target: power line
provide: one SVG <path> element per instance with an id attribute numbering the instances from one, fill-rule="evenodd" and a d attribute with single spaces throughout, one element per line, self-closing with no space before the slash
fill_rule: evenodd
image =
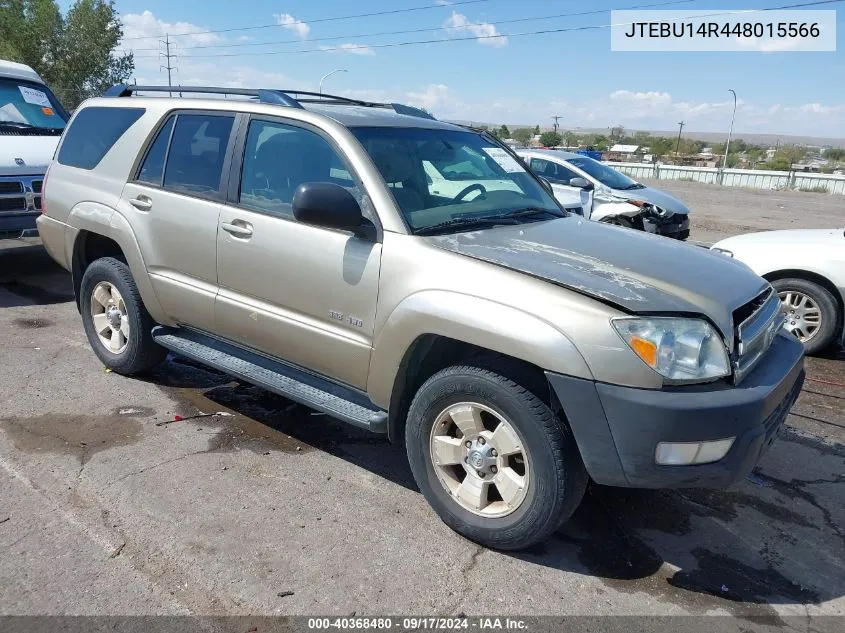
<path id="1" fill-rule="evenodd" d="M 307 49 L 280 51 L 270 51 L 239 53 L 224 53 L 205 55 L 183 55 L 182 58 L 207 58 L 240 57 L 260 55 L 274 55 L 297 54 L 317 52 L 347 52 L 358 49 L 376 49 L 401 47 L 424 44 L 432 44 L 465 41 L 471 41 L 561 33 L 604 29 L 633 24 L 632 23 L 613 23 L 531 31 L 514 33 L 505 33 L 493 35 L 475 35 L 442 39 L 431 39 L 379 44 L 352 44 L 342 47 L 322 47 Z M 688 16 L 677 20 L 740 14 L 744 14 L 785 9 L 807 7 L 845 2 L 845 0 L 816 0 L 816 1 L 758 9 L 720 11 L 704 15 Z"/>
<path id="2" fill-rule="evenodd" d="M 691 3 L 696 0 L 672 0 L 664 2 L 644 4 L 616 9 L 604 9 L 566 13 L 560 14 L 504 20 L 497 20 L 495 26 L 524 22 L 557 19 L 565 17 L 575 17 L 605 13 L 612 10 L 632 10 Z M 454 27 L 431 27 L 415 29 L 358 34 L 313 38 L 309 38 L 308 42 L 333 41 L 347 39 L 363 38 L 437 31 L 446 31 L 454 29 Z M 187 50 L 217 48 L 234 48 L 264 46 L 291 43 L 302 43 L 302 39 L 288 39 L 264 42 L 252 43 L 211 44 L 191 46 L 183 46 L 181 50 Z M 156 48 L 130 48 L 129 51 L 135 52 L 156 51 Z M 136 56 L 141 59 L 147 56 Z"/>
<path id="3" fill-rule="evenodd" d="M 361 18 L 428 10 L 446 7 L 489 2 L 493 0 L 458 0 L 447 5 L 431 4 L 420 6 L 344 16 L 335 16 L 310 20 L 297 20 L 289 22 L 284 26 L 293 26 L 299 24 L 310 24 Z M 234 32 L 271 28 L 283 26 L 277 23 L 234 28 L 188 32 L 172 35 L 172 37 L 180 37 L 207 34 Z M 129 38 L 123 40 L 154 39 L 162 36 L 160 34 L 152 36 L 140 36 Z"/>

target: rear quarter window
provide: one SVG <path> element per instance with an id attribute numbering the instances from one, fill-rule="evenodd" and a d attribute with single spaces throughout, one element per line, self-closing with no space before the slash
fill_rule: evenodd
<path id="1" fill-rule="evenodd" d="M 94 169 L 117 141 L 145 112 L 145 108 L 128 108 L 88 107 L 79 112 L 65 133 L 57 159 L 60 164 L 88 170 Z"/>

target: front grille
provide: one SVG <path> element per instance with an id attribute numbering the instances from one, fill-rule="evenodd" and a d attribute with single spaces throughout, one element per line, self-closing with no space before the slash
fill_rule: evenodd
<path id="1" fill-rule="evenodd" d="M 769 286 L 766 290 L 752 300 L 735 311 L 734 318 L 736 341 L 736 346 L 734 352 L 734 368 L 735 382 L 739 383 L 751 371 L 767 352 L 784 321 L 780 300 L 773 288 Z"/>
<path id="2" fill-rule="evenodd" d="M 0 212 L 25 211 L 27 210 L 27 202 L 25 197 L 5 197 L 0 199 Z"/>
<path id="3" fill-rule="evenodd" d="M 41 210 L 41 197 L 43 185 L 43 176 L 34 176 L 0 177 L 0 213 L 34 213 Z"/>
<path id="4" fill-rule="evenodd" d="M 0 194 L 8 194 L 23 193 L 24 191 L 23 183 L 20 181 L 0 181 Z"/>

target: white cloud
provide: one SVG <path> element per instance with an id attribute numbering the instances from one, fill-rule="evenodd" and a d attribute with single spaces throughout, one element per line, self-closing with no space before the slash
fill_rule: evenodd
<path id="1" fill-rule="evenodd" d="M 310 31 L 310 27 L 305 21 L 297 20 L 290 14 L 284 13 L 286 14 L 274 14 L 274 17 L 277 21 L 279 25 L 286 29 L 294 31 L 301 39 L 306 39 L 309 35 Z"/>
<path id="2" fill-rule="evenodd" d="M 446 101 L 455 99 L 452 90 L 447 86 L 443 84 L 429 84 L 422 92 L 407 92 L 406 97 L 410 105 L 418 106 L 430 111 L 438 107 Z"/>
<path id="3" fill-rule="evenodd" d="M 370 56 L 375 55 L 375 50 L 368 45 L 362 44 L 344 43 L 337 46 L 320 46 L 319 50 L 331 53 L 346 53 L 355 55 Z"/>
<path id="4" fill-rule="evenodd" d="M 443 26 L 454 36 L 462 36 L 471 35 L 478 38 L 478 43 L 495 47 L 502 47 L 508 44 L 507 37 L 500 35 L 495 25 L 487 22 L 474 22 L 470 20 L 463 14 L 453 11 L 452 15 L 444 22 Z"/>
<path id="5" fill-rule="evenodd" d="M 153 48 L 157 45 L 157 41 L 167 35 L 178 36 L 172 40 L 178 46 L 202 45 L 215 44 L 224 41 L 217 33 L 207 33 L 207 28 L 187 22 L 181 22 L 169 23 L 159 19 L 148 9 L 140 14 L 129 13 L 122 16 L 124 41 L 122 45 L 123 49 L 140 48 Z"/>

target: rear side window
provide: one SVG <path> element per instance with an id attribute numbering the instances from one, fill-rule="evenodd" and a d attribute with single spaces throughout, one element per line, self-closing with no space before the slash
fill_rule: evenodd
<path id="1" fill-rule="evenodd" d="M 175 119 L 175 115 L 171 115 L 159 132 L 155 140 L 151 146 L 145 158 L 137 179 L 142 182 L 161 186 L 164 170 L 164 166 L 168 147 Z"/>
<path id="2" fill-rule="evenodd" d="M 88 170 L 94 169 L 117 141 L 145 112 L 144 108 L 102 107 L 88 107 L 79 112 L 66 132 L 57 159 L 60 164 Z"/>
<path id="3" fill-rule="evenodd" d="M 179 114 L 176 118 L 166 162 L 163 184 L 164 188 L 182 193 L 215 199 L 220 199 L 220 187 L 224 161 L 234 119 L 232 115 L 223 116 L 208 114 Z"/>

